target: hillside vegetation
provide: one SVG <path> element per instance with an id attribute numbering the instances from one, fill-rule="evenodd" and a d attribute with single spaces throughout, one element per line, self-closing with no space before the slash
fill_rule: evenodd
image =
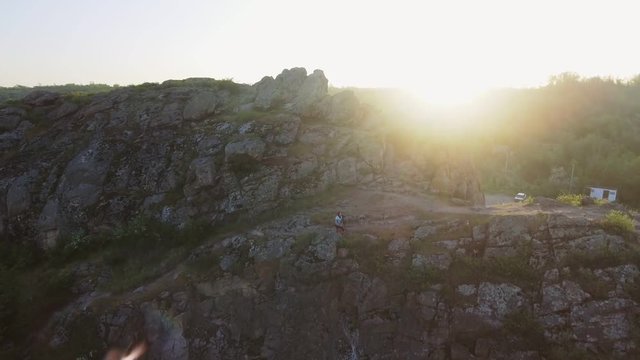
<path id="1" fill-rule="evenodd" d="M 354 89 L 362 102 L 370 103 L 385 120 L 389 128 L 413 127 L 414 139 L 423 147 L 436 147 L 444 142 L 456 141 L 459 148 L 473 150 L 475 165 L 481 171 L 484 189 L 489 191 L 508 192 L 524 191 L 535 194 L 554 197 L 565 192 L 581 193 L 587 185 L 612 187 L 619 190 L 619 201 L 636 206 L 640 203 L 640 128 L 640 77 L 627 81 L 597 78 L 584 78 L 568 73 L 553 77 L 546 86 L 527 89 L 506 89 L 485 94 L 466 108 L 453 111 L 430 108 L 416 100 L 409 99 L 399 91 L 363 89 Z M 443 131 L 439 125 L 463 117 L 461 125 L 454 136 Z M 414 146 L 403 137 L 396 142 L 400 148 Z M 572 167 L 574 173 L 572 185 L 571 180 Z M 418 126 L 423 121 L 427 126 Z M 412 119 L 408 123 L 401 119 Z"/>
<path id="2" fill-rule="evenodd" d="M 119 87 L 105 84 L 90 84 L 86 85 L 74 84 L 66 84 L 64 85 L 51 85 L 30 87 L 17 85 L 12 87 L 0 87 L 0 103 L 10 101 L 18 100 L 24 97 L 28 94 L 34 91 L 48 91 L 63 94 L 92 94 L 110 91 Z"/>

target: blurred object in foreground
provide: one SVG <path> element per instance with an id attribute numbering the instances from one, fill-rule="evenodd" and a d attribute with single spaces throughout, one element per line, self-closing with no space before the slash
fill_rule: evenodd
<path id="1" fill-rule="evenodd" d="M 112 349 L 108 351 L 104 359 L 105 360 L 135 360 L 140 358 L 147 351 L 147 345 L 144 341 L 135 345 L 134 345 L 128 353 L 120 349 Z"/>

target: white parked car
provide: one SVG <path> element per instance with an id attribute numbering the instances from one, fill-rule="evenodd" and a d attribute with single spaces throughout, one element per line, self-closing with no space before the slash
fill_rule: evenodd
<path id="1" fill-rule="evenodd" d="M 517 202 L 524 201 L 527 197 L 528 196 L 524 193 L 519 193 L 515 195 L 514 200 Z"/>

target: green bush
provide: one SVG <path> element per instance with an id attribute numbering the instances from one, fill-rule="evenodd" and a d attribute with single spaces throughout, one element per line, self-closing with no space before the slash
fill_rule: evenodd
<path id="1" fill-rule="evenodd" d="M 83 229 L 72 232 L 70 235 L 62 237 L 57 241 L 56 245 L 47 255 L 50 262 L 55 265 L 61 265 L 77 259 L 83 258 L 89 255 L 99 249 L 103 249 L 105 245 L 109 240 L 108 234 L 95 234 L 87 235 Z"/>
<path id="2" fill-rule="evenodd" d="M 260 167 L 260 161 L 257 160 L 249 155 L 245 154 L 236 154 L 228 159 L 228 161 L 230 168 L 238 177 L 243 178 L 257 171 Z"/>
<path id="3" fill-rule="evenodd" d="M 569 205 L 578 207 L 581 206 L 582 202 L 583 195 L 577 194 L 562 194 L 558 196 L 557 196 L 556 200 Z"/>
<path id="4" fill-rule="evenodd" d="M 617 210 L 613 210 L 608 213 L 603 221 L 604 228 L 612 232 L 621 234 L 625 234 L 633 232 L 635 228 L 634 221 L 629 215 Z"/>
<path id="5" fill-rule="evenodd" d="M 605 199 L 594 199 L 594 204 L 598 206 L 601 206 L 609 203 L 609 201 Z"/>
<path id="6" fill-rule="evenodd" d="M 232 120 L 238 123 L 244 123 L 255 120 L 265 117 L 268 113 L 260 111 L 250 110 L 246 110 L 248 111 L 241 111 L 237 113 L 233 116 Z"/>
<path id="7" fill-rule="evenodd" d="M 0 344 L 4 341 L 11 329 L 9 325 L 12 320 L 12 317 L 17 301 L 16 295 L 17 291 L 13 279 L 15 274 L 0 265 Z"/>
<path id="8" fill-rule="evenodd" d="M 17 243 L 6 241 L 0 241 L 0 268 L 13 269 L 25 269 L 35 265 L 41 261 L 43 253 L 37 246 L 35 242 Z"/>
<path id="9" fill-rule="evenodd" d="M 241 90 L 241 85 L 234 82 L 231 78 L 227 79 L 217 80 L 216 83 L 217 87 L 222 90 L 226 90 L 227 91 L 233 95 L 238 94 Z"/>
<path id="10" fill-rule="evenodd" d="M 76 92 L 72 92 L 66 95 L 65 98 L 70 101 L 76 104 L 81 106 L 89 104 L 92 100 L 94 94 L 85 92 L 77 91 Z"/>
<path id="11" fill-rule="evenodd" d="M 506 315 L 504 322 L 504 330 L 507 336 L 511 335 L 515 335 L 522 338 L 530 348 L 542 350 L 546 343 L 544 335 L 544 330 L 541 324 L 537 322 L 533 314 L 529 311 L 521 310 Z"/>
<path id="12" fill-rule="evenodd" d="M 636 251 L 620 251 L 614 252 L 605 247 L 599 249 L 595 249 L 588 251 L 579 251 L 569 253 L 563 260 L 563 267 L 568 267 L 573 270 L 576 271 L 581 268 L 587 268 L 594 269 L 612 267 L 632 263 L 640 264 L 640 254 Z"/>
<path id="13" fill-rule="evenodd" d="M 71 289 L 73 278 L 67 270 L 40 269 L 28 272 L 15 270 L 0 269 L 0 339 L 10 339 L 14 341 L 20 341 L 27 338 L 38 327 L 43 325 L 42 320 L 48 318 L 52 312 L 66 304 L 73 296 Z M 0 350 L 0 358 L 2 353 Z"/>
<path id="14" fill-rule="evenodd" d="M 450 269 L 450 279 L 453 284 L 474 283 L 478 283 L 483 281 L 510 282 L 515 284 L 525 289 L 535 289 L 541 280 L 541 272 L 528 265 L 528 257 L 524 253 L 511 257 L 498 257 L 486 260 L 479 258 L 464 256 L 456 257 L 451 264 Z"/>
<path id="15" fill-rule="evenodd" d="M 158 276 L 185 258 L 191 248 L 214 232 L 213 229 L 206 221 L 198 220 L 188 222 L 184 227 L 180 229 L 150 217 L 140 215 L 133 218 L 129 223 L 116 229 L 113 233 L 111 242 L 105 250 L 105 260 L 113 269 L 113 277 L 111 283 L 106 285 L 109 290 L 119 292 L 130 289 Z"/>

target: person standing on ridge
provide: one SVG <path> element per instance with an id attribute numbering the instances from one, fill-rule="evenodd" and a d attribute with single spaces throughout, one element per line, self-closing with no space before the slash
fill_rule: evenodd
<path id="1" fill-rule="evenodd" d="M 335 223 L 336 233 L 341 234 L 342 234 L 346 231 L 344 227 L 344 217 L 341 212 L 338 212 L 335 218 Z"/>

